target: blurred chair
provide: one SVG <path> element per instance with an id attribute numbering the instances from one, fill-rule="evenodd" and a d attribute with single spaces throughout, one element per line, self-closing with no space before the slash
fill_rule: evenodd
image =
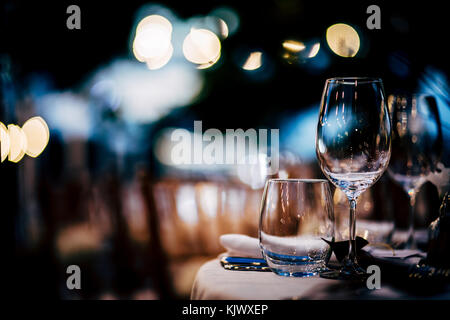
<path id="1" fill-rule="evenodd" d="M 236 182 L 181 180 L 166 179 L 154 183 L 152 197 L 148 197 L 147 201 L 155 210 L 156 214 L 151 218 L 158 223 L 159 231 L 151 230 L 155 234 L 159 234 L 161 247 L 167 255 L 172 281 L 178 295 L 185 298 L 189 296 L 189 292 L 197 270 L 205 261 L 214 257 L 224 251 L 219 242 L 220 235 L 227 233 L 241 233 L 256 237 L 258 232 L 259 206 L 262 193 L 261 189 L 254 190 L 247 186 Z M 142 185 L 149 185 L 146 179 Z M 142 190 L 147 193 L 149 186 Z"/>

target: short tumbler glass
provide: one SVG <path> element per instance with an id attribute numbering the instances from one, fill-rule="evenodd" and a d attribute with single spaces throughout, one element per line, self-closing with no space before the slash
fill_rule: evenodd
<path id="1" fill-rule="evenodd" d="M 271 179 L 266 182 L 261 207 L 259 230 L 259 240 L 263 256 L 271 270 L 279 275 L 286 276 L 302 277 L 313 276 L 326 269 L 326 265 L 331 255 L 330 247 L 325 240 L 334 241 L 335 226 L 332 199 L 328 181 L 320 179 Z"/>

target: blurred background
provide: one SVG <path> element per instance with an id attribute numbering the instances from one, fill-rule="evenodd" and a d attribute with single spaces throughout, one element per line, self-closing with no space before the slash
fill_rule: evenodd
<path id="1" fill-rule="evenodd" d="M 41 116 L 48 125 L 50 136 L 47 146 L 37 158 L 26 156 L 17 163 L 6 161 L 0 164 L 2 216 L 1 224 L 2 276 L 13 297 L 76 299 L 150 299 L 187 298 L 198 267 L 224 250 L 219 243 L 219 234 L 240 233 L 257 236 L 259 208 L 266 175 L 261 174 L 260 163 L 246 167 L 229 165 L 175 165 L 170 157 L 172 148 L 171 133 L 179 127 L 193 132 L 194 120 L 201 120 L 203 129 L 280 129 L 280 158 L 278 178 L 323 178 L 315 156 L 315 131 L 324 82 L 328 78 L 338 76 L 369 76 L 382 78 L 387 96 L 406 91 L 432 94 L 436 99 L 444 147 L 439 160 L 439 170 L 423 184 L 417 197 L 415 226 L 423 230 L 436 218 L 443 194 L 448 185 L 450 119 L 446 11 L 437 3 L 370 1 L 335 1 L 279 0 L 254 2 L 242 1 L 170 1 L 150 2 L 129 0 L 120 3 L 77 1 L 40 2 L 6 1 L 1 2 L 1 91 L 0 122 L 22 126 L 30 117 Z M 408 196 L 386 173 L 360 200 L 358 219 L 391 221 L 397 230 L 407 227 Z M 79 265 L 82 271 L 82 290 L 68 290 L 66 268 L 72 264 Z M 381 29 L 369 30 L 366 25 L 368 6 L 374 4 L 381 8 Z M 65 11 L 74 3 L 81 9 L 81 29 L 68 30 L 66 23 L 71 14 Z M 348 207 L 345 197 L 336 190 L 334 197 L 336 216 L 347 215 Z"/>

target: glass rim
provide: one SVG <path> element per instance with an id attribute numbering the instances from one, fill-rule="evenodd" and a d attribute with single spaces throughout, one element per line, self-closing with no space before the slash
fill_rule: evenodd
<path id="1" fill-rule="evenodd" d="M 382 79 L 381 78 L 373 77 L 332 77 L 334 78 L 329 78 L 325 81 L 328 83 L 352 84 L 355 84 L 356 82 L 363 83 L 382 83 Z"/>
<path id="2" fill-rule="evenodd" d="M 307 183 L 324 183 L 324 182 L 328 183 L 329 181 L 325 179 L 311 179 L 293 178 L 275 178 L 271 179 L 268 179 L 267 182 L 269 183 L 273 182 L 280 183 L 293 183 L 295 182 L 300 183 L 298 182 Z"/>

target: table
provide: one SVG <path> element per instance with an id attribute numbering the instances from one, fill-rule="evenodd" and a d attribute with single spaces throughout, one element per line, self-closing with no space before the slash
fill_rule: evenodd
<path id="1" fill-rule="evenodd" d="M 302 278 L 287 277 L 279 276 L 271 272 L 243 271 L 225 270 L 220 264 L 219 258 L 207 262 L 198 270 L 191 292 L 191 300 L 259 300 L 310 299 L 406 299 L 411 298 L 407 293 L 383 284 L 381 289 L 375 290 L 371 290 L 345 281 L 320 278 L 319 276 Z"/>

